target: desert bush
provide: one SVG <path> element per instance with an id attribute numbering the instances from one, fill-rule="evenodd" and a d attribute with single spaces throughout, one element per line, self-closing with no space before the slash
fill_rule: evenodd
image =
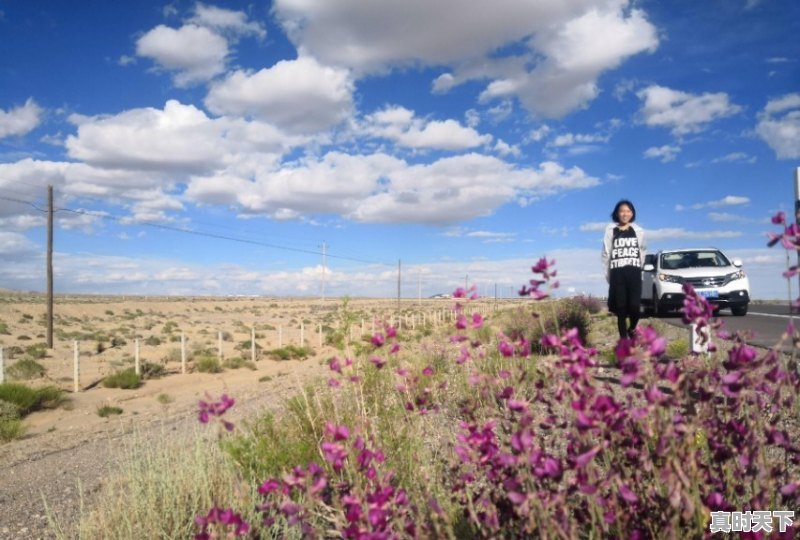
<path id="1" fill-rule="evenodd" d="M 159 363 L 150 362 L 144 361 L 140 366 L 140 373 L 143 379 L 154 379 L 162 377 L 167 373 L 164 365 Z"/>
<path id="2" fill-rule="evenodd" d="M 585 295 L 581 294 L 570 298 L 569 301 L 580 306 L 590 314 L 596 314 L 602 312 L 605 307 L 605 303 L 600 299 L 591 295 Z"/>
<path id="3" fill-rule="evenodd" d="M 103 405 L 105 406 L 98 407 L 96 411 L 97 415 L 104 418 L 115 415 L 119 415 L 123 413 L 123 409 L 119 407 L 115 406 L 107 405 Z"/>
<path id="4" fill-rule="evenodd" d="M 233 357 L 231 358 L 227 358 L 224 360 L 222 365 L 224 368 L 233 369 L 247 368 L 254 371 L 258 369 L 252 361 L 243 359 L 242 357 Z"/>
<path id="5" fill-rule="evenodd" d="M 666 354 L 671 358 L 675 359 L 684 357 L 689 353 L 690 349 L 688 340 L 682 339 L 678 339 L 672 341 L 668 343 L 666 350 Z"/>
<path id="6" fill-rule="evenodd" d="M 142 385 L 142 377 L 135 372 L 134 368 L 128 368 L 105 377 L 103 380 L 103 385 L 108 388 L 135 389 Z"/>
<path id="7" fill-rule="evenodd" d="M 292 345 L 288 345 L 280 348 L 270 350 L 267 354 L 271 357 L 278 360 L 286 360 L 297 359 L 301 360 L 313 355 L 313 351 L 310 347 L 304 346 L 303 347 Z"/>
<path id="8" fill-rule="evenodd" d="M 30 341 L 31 339 L 31 337 L 25 334 L 22 334 L 17 337 L 18 342 L 19 341 Z"/>
<path id="9" fill-rule="evenodd" d="M 152 335 L 145 339 L 144 344 L 148 346 L 159 346 L 161 343 L 161 339 L 154 335 Z"/>
<path id="10" fill-rule="evenodd" d="M 25 354 L 30 357 L 34 359 L 44 359 L 47 355 L 47 343 L 38 343 L 25 347 Z"/>
<path id="11" fill-rule="evenodd" d="M 64 391 L 54 386 L 48 386 L 33 388 L 27 386 L 19 383 L 4 383 L 0 385 L 0 400 L 12 403 L 17 407 L 21 416 L 24 416 L 37 410 L 59 407 L 64 401 Z"/>
<path id="12" fill-rule="evenodd" d="M 34 360 L 29 358 L 24 358 L 7 367 L 7 374 L 11 379 L 22 380 L 28 380 L 43 377 L 47 370 L 40 364 Z"/>
<path id="13" fill-rule="evenodd" d="M 17 418 L 0 417 L 0 442 L 9 442 L 23 436 L 25 432 L 25 428 L 21 420 Z"/>
<path id="14" fill-rule="evenodd" d="M 0 334 L 6 335 L 10 335 L 10 333 L 6 322 L 0 321 Z"/>
<path id="15" fill-rule="evenodd" d="M 219 373 L 224 370 L 218 358 L 214 356 L 199 356 L 194 359 L 194 364 L 196 371 L 204 373 Z"/>
<path id="16" fill-rule="evenodd" d="M 4 400 L 0 400 L 0 419 L 16 419 L 20 418 L 20 414 L 19 407 L 14 403 Z"/>

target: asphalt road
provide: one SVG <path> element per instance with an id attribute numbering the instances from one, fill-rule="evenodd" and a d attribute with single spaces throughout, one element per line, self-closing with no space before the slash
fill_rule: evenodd
<path id="1" fill-rule="evenodd" d="M 751 304 L 747 315 L 743 317 L 732 316 L 729 310 L 722 310 L 718 318 L 724 322 L 724 328 L 731 332 L 742 331 L 747 337 L 747 342 L 755 346 L 771 348 L 777 344 L 786 330 L 788 323 L 793 320 L 796 328 L 800 329 L 800 314 L 796 313 L 791 317 L 788 305 L 763 304 L 765 305 Z M 682 323 L 680 312 L 676 312 L 660 317 L 661 321 L 680 327 L 688 327 Z M 792 353 L 792 343 L 788 340 L 782 346 L 783 352 Z"/>

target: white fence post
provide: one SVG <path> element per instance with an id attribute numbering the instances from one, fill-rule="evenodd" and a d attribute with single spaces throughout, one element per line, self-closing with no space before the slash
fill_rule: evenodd
<path id="1" fill-rule="evenodd" d="M 255 331 L 255 327 L 251 327 L 251 361 L 255 363 L 256 359 L 256 352 Z"/>
<path id="2" fill-rule="evenodd" d="M 282 340 L 283 342 L 282 335 L 282 327 L 280 324 L 278 327 L 278 348 L 282 348 Z"/>
<path id="3" fill-rule="evenodd" d="M 5 381 L 5 372 L 4 353 L 2 348 L 0 348 L 0 384 L 3 384 Z"/>
<path id="4" fill-rule="evenodd" d="M 74 342 L 74 361 L 73 380 L 74 384 L 73 389 L 75 393 L 80 392 L 80 352 L 79 343 L 76 339 Z"/>
<path id="5" fill-rule="evenodd" d="M 323 324 L 319 323 L 318 328 L 318 346 L 321 348 L 323 344 L 322 337 L 322 325 Z"/>
<path id="6" fill-rule="evenodd" d="M 186 345 L 185 334 L 182 330 L 181 335 L 181 373 L 184 374 L 186 373 Z"/>
<path id="7" fill-rule="evenodd" d="M 140 361 L 140 347 L 139 340 L 137 337 L 135 340 L 135 372 L 138 376 L 141 372 Z"/>
<path id="8" fill-rule="evenodd" d="M 365 325 L 363 317 L 361 319 L 361 334 L 363 337 L 365 329 Z"/>
<path id="9" fill-rule="evenodd" d="M 302 321 L 300 324 L 300 347 L 303 347 L 304 345 L 304 324 Z"/>
<path id="10" fill-rule="evenodd" d="M 218 331 L 218 358 L 221 362 L 223 358 L 222 341 L 222 331 Z"/>

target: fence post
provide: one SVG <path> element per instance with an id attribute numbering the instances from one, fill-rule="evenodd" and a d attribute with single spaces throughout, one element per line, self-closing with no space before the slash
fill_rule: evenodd
<path id="1" fill-rule="evenodd" d="M 318 326 L 318 345 L 321 349 L 323 343 L 322 340 L 322 323 L 319 323 Z"/>
<path id="2" fill-rule="evenodd" d="M 4 353 L 2 348 L 0 348 L 0 384 L 3 384 L 5 381 L 5 376 Z"/>
<path id="3" fill-rule="evenodd" d="M 255 326 L 251 327 L 251 361 L 255 363 L 256 359 L 256 353 L 255 332 Z"/>
<path id="4" fill-rule="evenodd" d="M 300 327 L 300 347 L 303 347 L 304 345 L 304 324 L 301 320 Z"/>
<path id="5" fill-rule="evenodd" d="M 80 392 L 80 356 L 79 341 L 75 340 L 74 343 L 74 361 L 73 380 L 74 384 L 73 389 L 75 393 Z"/>
<path id="6" fill-rule="evenodd" d="M 362 316 L 361 321 L 361 334 L 363 337 L 365 329 L 364 320 Z"/>
<path id="7" fill-rule="evenodd" d="M 186 373 L 186 346 L 185 335 L 183 331 L 181 333 L 181 373 L 184 374 Z"/>
<path id="8" fill-rule="evenodd" d="M 282 327 L 280 324 L 278 327 L 278 348 L 282 348 Z"/>
<path id="9" fill-rule="evenodd" d="M 218 358 L 221 362 L 223 358 L 222 343 L 222 331 L 218 331 Z"/>
<path id="10" fill-rule="evenodd" d="M 137 337 L 135 340 L 135 372 L 138 376 L 141 372 L 140 363 L 140 351 L 139 340 Z"/>

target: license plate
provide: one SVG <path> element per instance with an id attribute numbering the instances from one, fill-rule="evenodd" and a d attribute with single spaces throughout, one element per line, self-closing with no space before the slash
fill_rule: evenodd
<path id="1" fill-rule="evenodd" d="M 706 298 L 718 298 L 720 293 L 716 290 L 710 290 L 708 291 L 698 291 L 700 295 Z"/>

